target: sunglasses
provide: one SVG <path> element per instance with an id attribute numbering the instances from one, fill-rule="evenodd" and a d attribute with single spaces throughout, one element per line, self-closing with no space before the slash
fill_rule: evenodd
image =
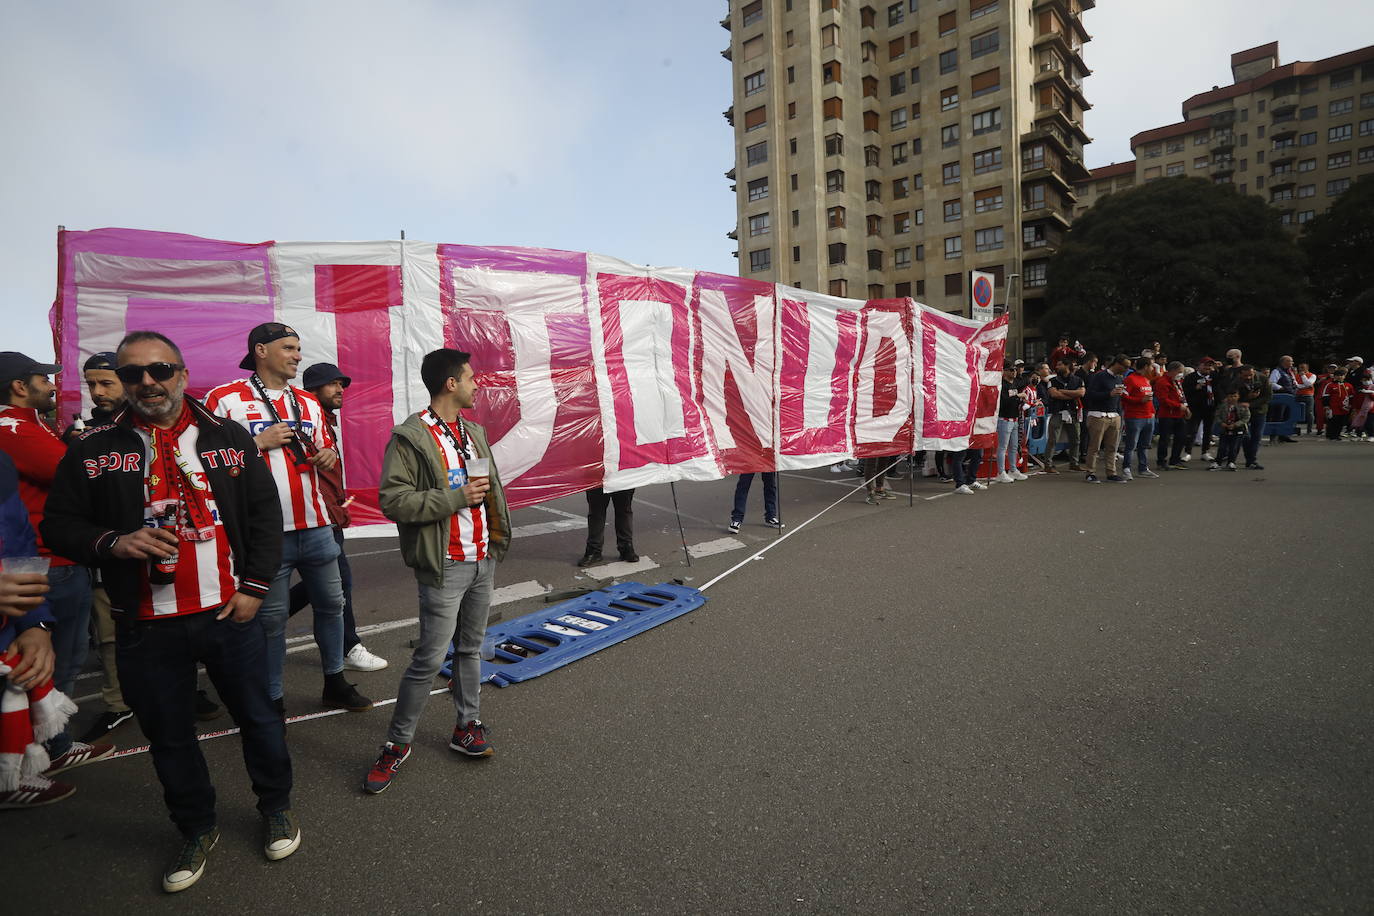
<path id="1" fill-rule="evenodd" d="M 146 365 L 124 365 L 117 368 L 115 373 L 119 380 L 126 385 L 138 385 L 143 379 L 145 373 L 156 382 L 163 382 L 172 378 L 176 373 L 185 367 L 181 364 L 162 362 L 157 362 Z"/>

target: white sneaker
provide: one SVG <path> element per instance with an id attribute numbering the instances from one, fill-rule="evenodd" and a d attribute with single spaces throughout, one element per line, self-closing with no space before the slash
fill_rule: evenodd
<path id="1" fill-rule="evenodd" d="M 1131 471 L 1128 467 L 1123 467 L 1120 472 L 1120 476 L 1121 476 L 1126 480 L 1132 480 L 1133 476 Z"/>
<path id="2" fill-rule="evenodd" d="M 1201 456 L 1203 460 L 1212 461 L 1216 461 L 1215 457 L 1212 453 L 1208 453 L 1204 452 Z"/>
<path id="3" fill-rule="evenodd" d="M 1182 461 L 1186 462 L 1191 460 L 1191 454 L 1186 453 L 1181 456 Z M 1204 459 L 1208 456 L 1204 455 Z"/>
<path id="4" fill-rule="evenodd" d="M 1158 478 L 1159 475 L 1149 468 L 1139 471 L 1139 476 L 1143 478 Z"/>
<path id="5" fill-rule="evenodd" d="M 1009 484 L 1015 482 L 1015 478 L 1005 471 L 998 474 L 993 480 L 998 483 Z"/>
<path id="6" fill-rule="evenodd" d="M 1028 479 L 1028 475 L 1027 475 L 1018 469 L 1013 469 L 1010 473 L 1014 480 L 1023 481 Z"/>
<path id="7" fill-rule="evenodd" d="M 388 665 L 388 661 L 369 652 L 360 642 L 352 648 L 344 657 L 344 670 L 350 670 L 368 672 L 385 669 Z"/>
<path id="8" fill-rule="evenodd" d="M 969 485 L 960 485 L 954 489 L 955 494 L 972 495 L 974 491 Z"/>
<path id="9" fill-rule="evenodd" d="M 969 485 L 975 490 L 986 490 L 988 485 L 979 481 L 976 481 Z"/>

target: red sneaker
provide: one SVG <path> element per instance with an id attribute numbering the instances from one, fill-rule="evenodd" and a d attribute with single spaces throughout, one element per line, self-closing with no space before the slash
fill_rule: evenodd
<path id="1" fill-rule="evenodd" d="M 74 786 L 49 780 L 41 776 L 21 777 L 16 789 L 6 792 L 0 792 L 0 809 L 11 809 L 35 807 L 54 803 L 65 799 L 77 790 Z"/>
<path id="2" fill-rule="evenodd" d="M 494 754 L 494 748 L 486 737 L 486 728 L 480 720 L 473 720 L 464 725 L 460 725 L 455 728 L 450 744 L 450 748 L 455 751 L 473 757 L 486 757 Z"/>
<path id="3" fill-rule="evenodd" d="M 106 758 L 115 751 L 115 746 L 108 742 L 97 742 L 92 745 L 75 740 L 66 752 L 50 761 L 50 766 L 42 775 L 47 777 Z"/>
<path id="4" fill-rule="evenodd" d="M 363 787 L 368 793 L 377 794 L 385 790 L 401 766 L 411 754 L 411 744 L 397 745 L 389 742 L 384 744 L 379 757 L 365 778 Z"/>

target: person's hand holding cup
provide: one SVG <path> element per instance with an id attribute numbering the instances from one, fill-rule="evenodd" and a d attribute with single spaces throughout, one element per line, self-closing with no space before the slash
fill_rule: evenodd
<path id="1" fill-rule="evenodd" d="M 45 557 L 8 557 L 0 560 L 0 617 L 21 617 L 40 605 L 49 589 L 47 574 L 51 559 Z"/>
<path id="2" fill-rule="evenodd" d="M 483 502 L 490 485 L 490 459 L 477 457 L 465 460 L 469 483 L 463 488 L 468 498 L 469 506 L 477 506 Z"/>

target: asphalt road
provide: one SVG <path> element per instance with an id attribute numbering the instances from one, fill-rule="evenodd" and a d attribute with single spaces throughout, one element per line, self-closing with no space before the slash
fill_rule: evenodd
<path id="1" fill-rule="evenodd" d="M 177 845 L 146 753 L 100 763 L 70 773 L 80 792 L 60 805 L 0 817 L 6 896 L 24 912 L 381 913 L 425 911 L 516 913 L 1342 913 L 1374 910 L 1374 803 L 1371 798 L 1374 627 L 1369 604 L 1374 445 L 1305 442 L 1265 449 L 1263 473 L 1177 472 L 1125 485 L 1086 486 L 1077 475 L 1038 478 L 966 497 L 928 480 L 914 483 L 915 498 L 869 507 L 856 495 L 797 531 L 854 480 L 821 470 L 783 477 L 783 510 L 792 536 L 710 588 L 706 607 L 538 680 L 482 694 L 497 753 L 490 761 L 461 760 L 445 748 L 453 714 L 446 697 L 432 698 L 412 757 L 385 795 L 365 797 L 358 785 L 384 734 L 390 707 L 291 724 L 302 850 L 278 864 L 265 861 L 236 737 L 202 744 L 219 790 L 222 839 L 200 884 L 173 898 L 159 892 L 160 870 Z M 639 551 L 657 565 L 630 578 L 702 585 L 778 537 L 762 525 L 757 492 L 742 545 L 685 563 L 668 487 L 641 490 L 636 515 Z M 360 625 L 388 624 L 413 615 L 414 589 L 389 540 L 352 541 Z M 497 584 L 559 589 L 597 584 L 574 568 L 583 532 L 560 526 L 518 540 Z M 687 544 L 718 543 L 725 533 L 732 481 L 677 486 Z M 393 698 L 414 626 L 371 630 L 365 642 L 392 666 L 355 679 L 376 700 Z M 317 712 L 318 663 L 310 647 L 288 656 L 290 714 Z M 569 521 L 585 507 L 575 498 L 517 513 L 517 527 Z M 509 617 L 543 605 L 534 596 L 500 605 Z M 142 743 L 132 725 L 115 733 L 123 746 Z"/>

